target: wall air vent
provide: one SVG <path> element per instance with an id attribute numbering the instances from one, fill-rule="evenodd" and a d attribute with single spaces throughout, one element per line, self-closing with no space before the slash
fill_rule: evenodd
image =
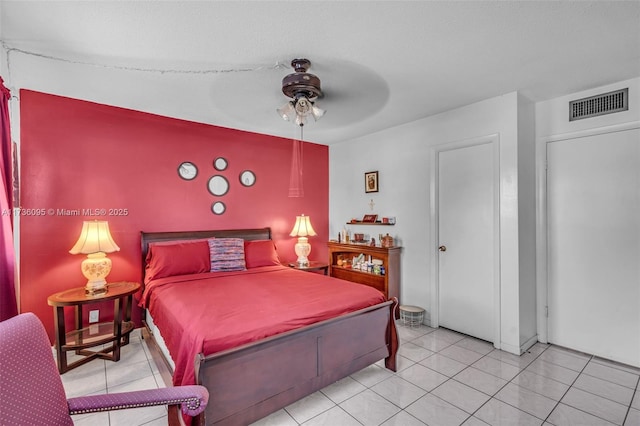
<path id="1" fill-rule="evenodd" d="M 628 110 L 628 88 L 623 89 L 573 101 L 569 102 L 569 121 L 573 121 Z"/>

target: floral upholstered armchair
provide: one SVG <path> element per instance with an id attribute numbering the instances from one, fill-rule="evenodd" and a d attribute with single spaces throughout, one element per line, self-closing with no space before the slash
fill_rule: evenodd
<path id="1" fill-rule="evenodd" d="M 202 386 L 188 386 L 79 397 L 67 399 L 64 388 L 56 367 L 48 337 L 40 320 L 33 313 L 24 313 L 0 323 L 0 426 L 9 425 L 41 425 L 45 426 L 74 425 L 70 415 L 159 405 L 180 406 L 181 410 L 168 410 L 176 416 L 169 418 L 169 424 L 180 424 L 181 420 L 178 411 L 194 418 L 192 424 L 204 424 L 204 413 L 209 395 L 207 389 Z"/>

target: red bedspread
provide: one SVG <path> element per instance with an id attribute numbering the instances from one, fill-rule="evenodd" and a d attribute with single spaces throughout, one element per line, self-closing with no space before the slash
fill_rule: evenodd
<path id="1" fill-rule="evenodd" d="M 174 385 L 195 384 L 193 363 L 195 355 L 202 352 L 206 355 L 218 352 L 380 303 L 385 301 L 383 294 L 374 288 L 308 272 L 298 271 L 284 266 L 268 266 L 237 272 L 223 272 L 171 277 L 155 280 L 146 285 L 140 306 L 148 308 L 165 341 L 175 365 L 173 380 Z"/>

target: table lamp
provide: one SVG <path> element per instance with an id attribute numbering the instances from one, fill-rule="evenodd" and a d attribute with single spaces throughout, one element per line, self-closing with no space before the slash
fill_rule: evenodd
<path id="1" fill-rule="evenodd" d="M 309 217 L 302 214 L 301 216 L 297 216 L 295 224 L 290 234 L 293 237 L 298 237 L 298 241 L 295 245 L 295 252 L 298 257 L 297 262 L 300 267 L 309 265 L 308 255 L 311 253 L 311 246 L 308 241 L 308 236 L 313 236 L 317 235 L 312 226 Z"/>
<path id="2" fill-rule="evenodd" d="M 92 295 L 101 294 L 107 292 L 107 285 L 106 278 L 111 270 L 112 262 L 105 254 L 121 250 L 112 239 L 109 229 L 108 222 L 95 220 L 96 221 L 84 221 L 80 237 L 76 243 L 69 252 L 72 254 L 87 254 L 87 258 L 81 263 L 81 270 L 84 276 L 88 279 L 85 289 L 85 293 Z"/>

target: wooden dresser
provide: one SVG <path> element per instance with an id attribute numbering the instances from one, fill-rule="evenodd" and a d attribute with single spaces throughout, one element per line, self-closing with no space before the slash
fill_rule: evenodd
<path id="1" fill-rule="evenodd" d="M 400 279 L 400 256 L 402 247 L 396 246 L 388 248 L 377 246 L 371 246 L 363 244 L 346 244 L 334 242 L 328 242 L 329 258 L 329 276 L 367 285 L 375 288 L 383 292 L 386 298 L 396 297 L 399 301 Z M 358 270 L 348 267 L 338 266 L 338 258 L 350 259 L 363 253 L 366 259 L 369 255 L 373 259 L 377 259 L 381 260 L 385 271 L 385 275 L 379 275 L 369 272 Z"/>

